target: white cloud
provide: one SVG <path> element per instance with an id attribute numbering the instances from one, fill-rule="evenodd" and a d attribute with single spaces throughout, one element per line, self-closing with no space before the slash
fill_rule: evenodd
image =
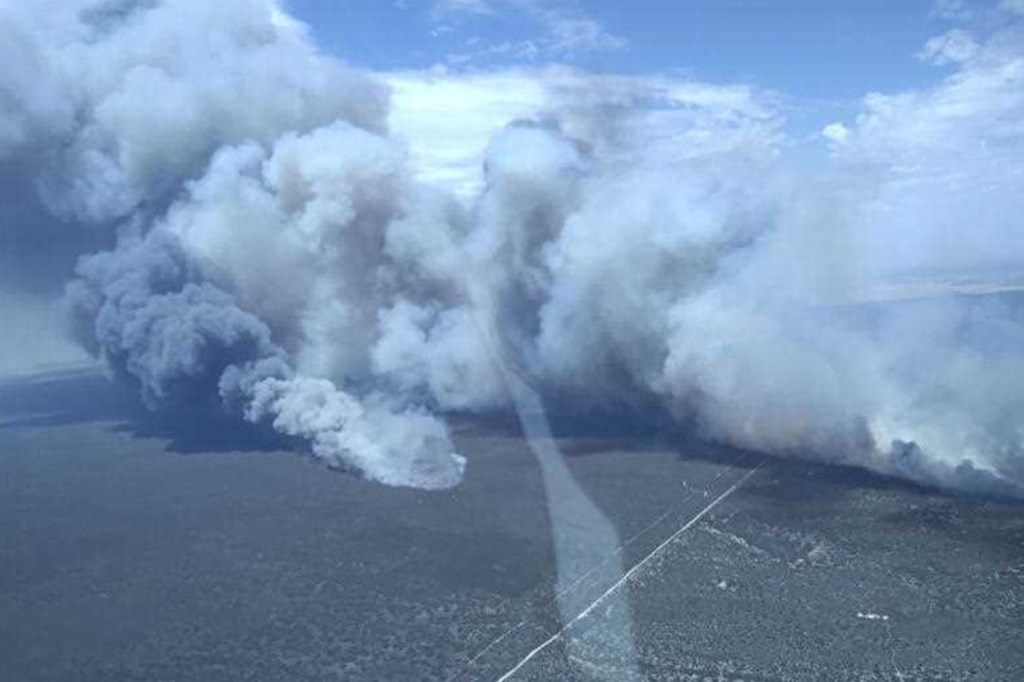
<path id="1" fill-rule="evenodd" d="M 978 46 L 972 35 L 967 31 L 960 29 L 953 29 L 941 35 L 932 38 L 927 41 L 923 49 L 919 52 L 918 57 L 924 61 L 939 65 L 962 63 L 967 61 L 977 53 Z"/>
<path id="2" fill-rule="evenodd" d="M 496 59 L 533 60 L 543 58 L 566 59 L 586 53 L 621 49 L 627 46 L 627 40 L 614 34 L 592 17 L 588 16 L 577 3 L 570 0 L 557 0 L 551 3 L 539 0 L 436 0 L 431 11 L 437 21 L 448 28 L 450 19 L 458 17 L 506 17 L 514 19 L 517 25 L 530 27 L 528 37 L 481 45 L 478 38 L 471 39 L 466 47 L 451 54 L 448 60 L 452 65 Z"/>
<path id="3" fill-rule="evenodd" d="M 849 139 L 850 131 L 843 123 L 831 123 L 822 128 L 821 135 L 831 142 L 840 144 L 845 142 Z"/>
<path id="4" fill-rule="evenodd" d="M 964 0 L 936 0 L 932 12 L 933 15 L 940 18 L 950 20 L 965 20 L 970 18 L 973 14 L 968 2 Z"/>
<path id="5" fill-rule="evenodd" d="M 1024 235 L 1020 228 L 1020 216 L 1024 214 L 1024 76 L 1024 26 L 1011 19 L 998 28 L 975 38 L 959 29 L 930 40 L 923 53 L 933 61 L 954 65 L 956 70 L 934 87 L 891 94 L 869 94 L 864 100 L 864 109 L 850 128 L 846 144 L 833 148 L 840 165 L 870 176 L 879 189 L 864 212 L 865 229 L 875 234 L 870 240 L 887 248 L 881 255 L 894 268 L 930 268 L 936 265 L 986 271 L 1000 264 L 1019 265 L 1024 261 Z"/>
<path id="6" fill-rule="evenodd" d="M 390 127 L 408 146 L 419 177 L 446 186 L 465 199 L 474 196 L 483 183 L 482 156 L 492 135 L 516 119 L 549 120 L 575 137 L 600 146 L 615 138 L 617 148 L 640 150 L 648 157 L 660 154 L 680 161 L 739 148 L 772 151 L 781 139 L 781 117 L 771 94 L 744 86 L 720 86 L 675 77 L 598 75 L 564 66 L 463 73 L 442 70 L 393 73 L 384 76 L 393 89 Z"/>
<path id="7" fill-rule="evenodd" d="M 435 71 L 387 74 L 386 79 L 393 89 L 390 125 L 392 131 L 408 145 L 414 167 L 421 178 L 446 186 L 465 198 L 474 195 L 482 183 L 482 156 L 490 137 L 498 130 L 513 120 L 529 117 L 544 107 L 545 93 L 541 83 L 516 72 L 453 75 Z"/>
<path id="8" fill-rule="evenodd" d="M 548 12 L 543 22 L 547 33 L 547 49 L 556 54 L 569 54 L 583 52 L 614 50 L 626 47 L 627 43 L 624 39 L 611 33 L 595 20 L 584 16 L 566 15 L 556 12 Z"/>

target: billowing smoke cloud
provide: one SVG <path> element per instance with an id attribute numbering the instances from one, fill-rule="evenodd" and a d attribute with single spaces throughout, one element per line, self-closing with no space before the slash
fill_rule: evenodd
<path id="1" fill-rule="evenodd" d="M 405 189 L 400 152 L 379 134 L 385 129 L 386 90 L 376 82 L 317 54 L 300 27 L 267 0 L 233 0 L 221 3 L 186 0 L 171 2 L 105 2 L 13 3 L 2 7 L 6 67 L 1 82 L 0 160 L 28 175 L 48 213 L 65 221 L 67 230 L 103 228 L 118 235 L 116 249 L 83 258 L 66 296 L 78 338 L 120 376 L 138 385 L 146 403 L 155 408 L 184 404 L 230 409 L 253 421 L 268 422 L 281 433 L 307 440 L 313 452 L 327 462 L 389 484 L 446 488 L 460 480 L 464 460 L 454 453 L 444 423 L 400 399 L 366 389 L 351 394 L 338 386 L 366 384 L 368 358 L 387 274 L 381 269 L 386 225 L 398 218 Z M 10 230 L 32 230 L 31 221 L 19 221 Z"/>
<path id="2" fill-rule="evenodd" d="M 892 265 L 884 225 L 902 229 L 901 246 L 929 243 L 931 222 L 910 223 L 913 207 L 925 209 L 928 181 L 951 178 L 949 164 L 966 164 L 957 191 L 975 206 L 986 191 L 1020 189 L 1023 107 L 1019 49 L 1007 37 L 1012 28 L 927 49 L 954 62 L 956 73 L 932 92 L 871 99 L 858 123 L 827 128 L 835 148 L 828 172 L 811 173 L 790 159 L 776 110 L 745 90 L 548 71 L 540 77 L 545 111 L 500 130 L 486 146 L 482 191 L 466 204 L 419 180 L 403 146 L 386 134 L 386 90 L 377 82 L 318 54 L 301 27 L 268 0 L 82 2 L 0 4 L 3 62 L 21 66 L 0 72 L 0 166 L 32 188 L 42 211 L 63 221 L 65 230 L 99 230 L 111 236 L 113 248 L 82 258 L 65 296 L 77 337 L 156 408 L 186 404 L 228 411 L 303 441 L 325 462 L 388 484 L 436 488 L 455 485 L 464 471 L 439 414 L 507 408 L 509 372 L 575 409 L 615 411 L 656 404 L 707 437 L 744 448 L 852 464 L 936 484 L 1017 493 L 1024 478 L 1024 320 L 1015 296 L 927 296 L 945 283 L 917 281 L 897 296 L 870 284 Z M 948 101 L 964 88 L 974 91 L 998 76 L 1000 100 L 992 106 L 949 114 Z M 1019 212 L 988 215 L 982 229 L 988 244 L 1019 227 Z M 924 108 L 925 144 L 898 126 Z M 990 157 L 976 151 L 990 141 L 996 120 L 1003 151 Z"/>

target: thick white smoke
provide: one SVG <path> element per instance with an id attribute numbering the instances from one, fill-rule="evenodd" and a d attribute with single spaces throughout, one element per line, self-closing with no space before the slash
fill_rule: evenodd
<path id="1" fill-rule="evenodd" d="M 858 123 L 828 127 L 835 148 L 828 172 L 811 173 L 789 158 L 778 116 L 732 89 L 680 91 L 678 84 L 548 72 L 546 112 L 498 132 L 484 153 L 484 187 L 469 206 L 415 179 L 404 147 L 385 134 L 386 89 L 318 53 L 302 29 L 269 0 L 81 2 L 0 4 L 0 60 L 20 66 L 0 72 L 0 159 L 5 177 L 19 167 L 48 213 L 67 221 L 66 230 L 99 229 L 117 237 L 114 249 L 82 258 L 67 295 L 78 338 L 139 390 L 152 407 L 189 403 L 224 409 L 303 441 L 326 462 L 388 484 L 436 488 L 457 484 L 464 468 L 438 413 L 508 408 L 508 369 L 564 405 L 607 413 L 653 403 L 718 441 L 778 454 L 838 461 L 937 484 L 1016 494 L 1024 481 L 1024 322 L 1014 296 L 922 296 L 921 282 L 900 301 L 867 285 L 894 265 L 889 243 L 919 256 L 914 267 L 983 265 L 997 243 L 1016 249 L 999 262 L 1021 261 L 1018 211 L 979 216 L 980 241 L 963 263 L 924 246 L 956 232 L 948 206 L 980 206 L 990 191 L 1020 193 L 1024 146 L 1023 54 L 1013 26 L 928 52 L 956 61 L 955 73 L 931 92 L 872 98 Z M 1007 94 L 986 109 L 949 108 L 995 80 Z M 937 185 L 948 208 L 932 211 L 925 200 Z"/>

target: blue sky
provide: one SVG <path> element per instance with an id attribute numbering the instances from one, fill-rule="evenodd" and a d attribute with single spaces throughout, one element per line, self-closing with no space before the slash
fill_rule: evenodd
<path id="1" fill-rule="evenodd" d="M 851 100 L 871 91 L 903 90 L 935 80 L 941 70 L 914 57 L 927 39 L 949 28 L 952 11 L 942 12 L 933 0 L 632 0 L 552 0 L 289 0 L 290 11 L 310 25 L 321 47 L 354 63 L 376 70 L 419 69 L 441 64 L 464 69 L 481 69 L 556 62 L 602 72 L 684 74 L 704 81 L 753 84 L 801 99 Z"/>

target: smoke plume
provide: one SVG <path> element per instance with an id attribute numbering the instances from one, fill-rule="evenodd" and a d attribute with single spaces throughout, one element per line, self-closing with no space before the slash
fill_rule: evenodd
<path id="1" fill-rule="evenodd" d="M 929 58 L 953 60 L 954 73 L 932 91 L 870 98 L 857 123 L 828 126 L 832 156 L 815 170 L 795 159 L 770 96 L 755 106 L 750 93 L 554 70 L 535 76 L 547 93 L 543 109 L 496 132 L 482 156 L 482 187 L 466 202 L 423 180 L 404 143 L 387 133 L 388 91 L 380 82 L 319 53 L 304 29 L 270 0 L 80 0 L 0 4 L 0 63 L 18 66 L 0 71 L 0 173 L 27 196 L 4 229 L 30 243 L 34 235 L 66 235 L 33 257 L 59 259 L 99 240 L 107 248 L 80 258 L 64 297 L 76 338 L 156 410 L 183 404 L 232 413 L 303 441 L 324 462 L 387 484 L 439 489 L 459 483 L 464 467 L 440 414 L 508 409 L 508 371 L 565 405 L 609 414 L 654 404 L 709 439 L 769 453 L 839 462 L 944 486 L 1017 494 L 1024 483 L 1024 324 L 1020 298 L 999 282 L 985 280 L 986 296 L 949 292 L 947 270 L 1024 261 L 1019 235 L 1024 98 L 1018 19 L 989 34 L 930 44 Z M 918 272 L 912 283 L 886 289 L 874 283 L 895 273 Z M 994 191 L 1013 198 L 985 214 L 976 211 Z M 947 248 L 960 233 L 973 234 L 966 249 Z M 970 112 L 949 103 L 987 101 Z"/>

